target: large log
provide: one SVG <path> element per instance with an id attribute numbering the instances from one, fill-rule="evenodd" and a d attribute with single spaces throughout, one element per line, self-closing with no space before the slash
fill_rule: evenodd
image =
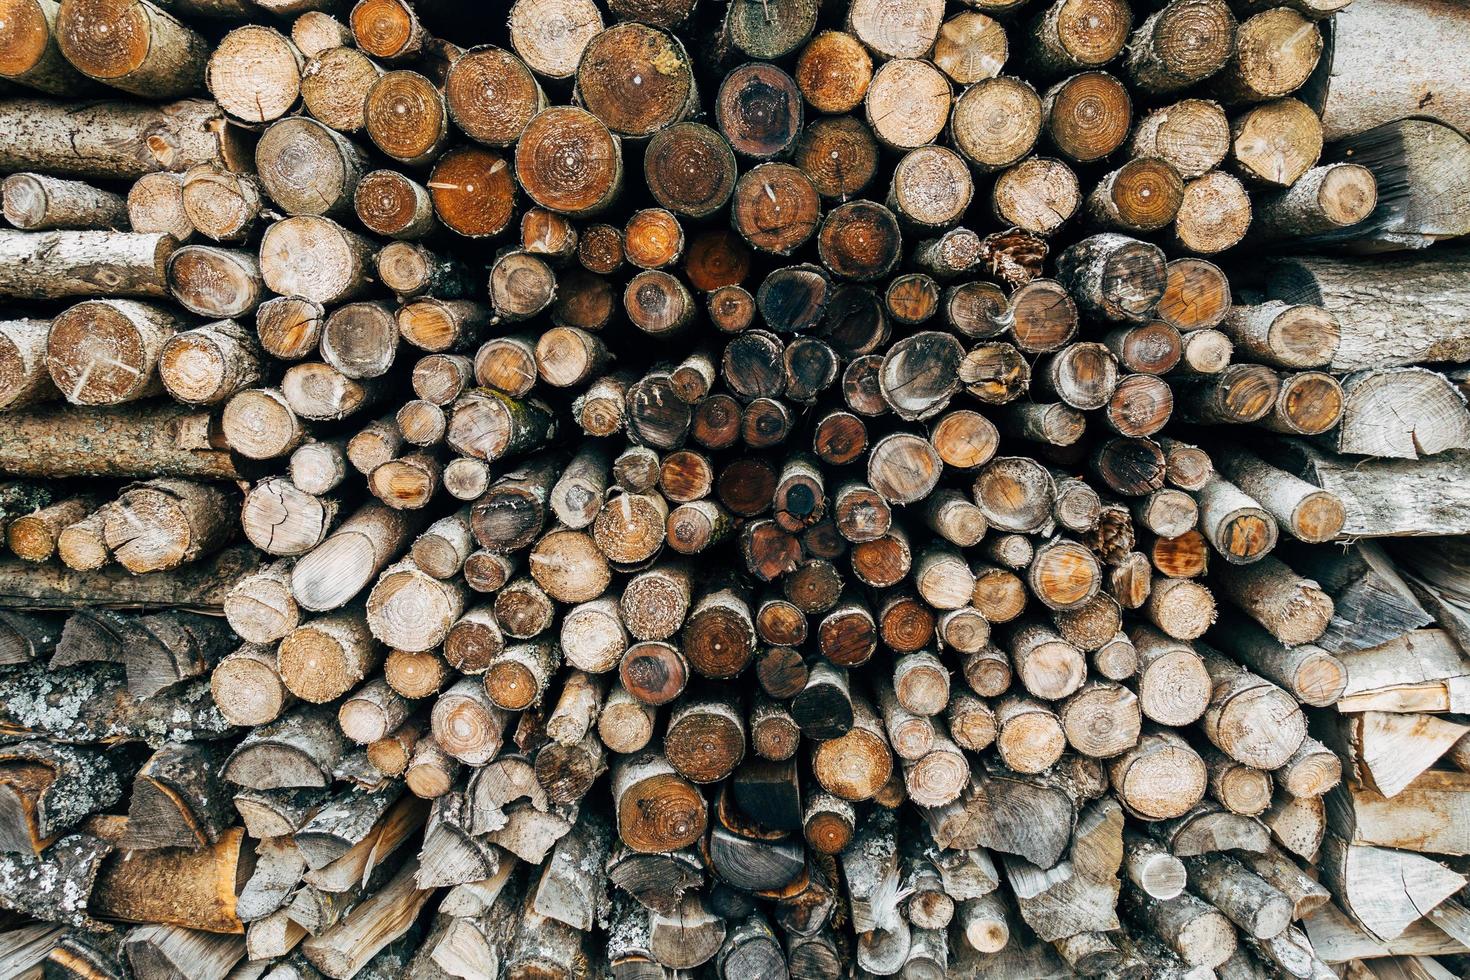
<path id="1" fill-rule="evenodd" d="M 1412 0 L 1390 9 L 1376 4 L 1348 5 L 1338 12 L 1326 34 L 1328 41 L 1318 72 L 1307 87 L 1308 99 L 1322 113 L 1325 137 L 1334 141 L 1410 115 L 1426 114 L 1440 119 L 1463 132 L 1470 131 L 1470 107 L 1460 83 L 1467 59 L 1453 45 L 1464 45 L 1467 12 L 1457 4 L 1440 0 Z M 1426 42 L 1433 45 L 1433 56 L 1421 59 L 1408 54 Z"/>
<path id="2" fill-rule="evenodd" d="M 1425 256 L 1411 255 L 1387 257 L 1372 260 L 1310 256 L 1293 257 L 1274 264 L 1265 287 L 1266 298 L 1323 307 L 1338 321 L 1342 339 L 1330 365 L 1334 371 L 1348 371 L 1430 361 L 1458 361 L 1470 358 L 1470 351 L 1451 326 L 1470 286 L 1462 254 L 1447 250 Z M 1395 324 L 1392 332 L 1381 329 L 1385 321 Z"/>
<path id="3" fill-rule="evenodd" d="M 254 571 L 261 563 L 259 554 L 247 546 L 236 546 L 219 551 L 204 560 L 166 572 L 154 573 L 142 578 L 116 566 L 90 571 L 78 571 L 52 564 L 39 566 L 13 559 L 0 559 L 0 606 L 36 609 L 72 609 L 92 607 L 127 609 L 183 608 L 220 614 L 227 595 L 240 579 Z"/>
<path id="4" fill-rule="evenodd" d="M 167 296 L 166 267 L 177 244 L 168 234 L 139 234 L 109 231 L 8 231 L 0 235 L 0 294 L 29 299 L 52 299 L 73 296 L 134 296 L 157 297 Z"/>
<path id="5" fill-rule="evenodd" d="M 192 100 L 163 104 L 101 102 L 76 105 L 63 102 L 31 99 L 0 100 L 0 126 L 7 135 L 0 143 L 0 170 L 37 170 L 52 174 L 104 179 L 135 179 L 156 171 L 183 171 L 199 164 L 214 164 L 234 170 L 248 169 L 250 146 L 242 130 L 227 122 L 222 112 L 212 101 Z"/>
<path id="6" fill-rule="evenodd" d="M 1288 470 L 1340 498 L 1346 514 L 1340 534 L 1342 538 L 1423 536 L 1470 533 L 1470 510 L 1460 498 L 1461 476 L 1470 465 L 1470 455 L 1461 450 L 1451 450 L 1435 458 L 1411 460 L 1360 460 L 1328 454 L 1302 443 L 1283 444 L 1281 454 L 1276 457 Z"/>
<path id="7" fill-rule="evenodd" d="M 90 476 L 171 476 L 233 479 L 240 476 L 230 453 L 212 436 L 210 415 L 195 408 L 169 403 L 150 402 L 145 404 L 83 409 L 69 407 L 31 408 L 6 414 L 6 438 L 0 441 L 0 470 L 17 475 L 45 477 Z"/>

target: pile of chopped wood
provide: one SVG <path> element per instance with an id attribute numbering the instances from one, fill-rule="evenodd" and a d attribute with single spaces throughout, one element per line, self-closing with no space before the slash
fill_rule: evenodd
<path id="1" fill-rule="evenodd" d="M 1470 967 L 1470 251 L 1437 245 L 1470 233 L 1470 6 L 1444 0 L 0 0 L 0 297 L 0 910 L 0 977 L 217 980 L 375 978 L 835 980 L 840 977 L 1448 978 Z"/>

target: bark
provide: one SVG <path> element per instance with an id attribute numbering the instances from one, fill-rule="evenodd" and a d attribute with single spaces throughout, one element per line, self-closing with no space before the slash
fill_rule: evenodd
<path id="1" fill-rule="evenodd" d="M 79 107 L 44 100 L 12 99 L 0 104 L 0 122 L 12 136 L 0 152 L 0 162 L 6 170 L 38 170 L 49 174 L 102 179 L 134 179 L 159 170 L 182 171 L 202 162 L 241 168 L 248 159 L 248 146 L 239 130 L 227 123 L 215 103 L 194 99 L 159 105 L 99 102 Z"/>
<path id="2" fill-rule="evenodd" d="M 218 611 L 238 578 L 257 569 L 258 557 L 245 548 L 233 546 L 195 564 L 141 579 L 121 569 L 106 568 L 94 571 L 79 571 L 47 565 L 39 567 L 18 561 L 0 562 L 0 603 L 35 609 L 71 609 L 92 606 L 115 608 L 175 607 Z"/>
<path id="3" fill-rule="evenodd" d="M 120 231 L 46 231 L 42 232 L 7 232 L 0 236 L 0 292 L 17 298 L 48 299 L 76 296 L 126 296 L 163 297 L 168 293 L 164 270 L 178 243 L 166 234 L 138 234 Z"/>
<path id="4" fill-rule="evenodd" d="M 0 834 L 5 852 L 40 852 L 65 832 L 92 813 L 112 807 L 121 799 L 127 774 L 118 762 L 97 750 L 53 744 L 38 739 L 18 742 L 0 752 L 0 808 L 5 820 Z"/>
<path id="5" fill-rule="evenodd" d="M 1425 106 L 1434 106 L 1433 115 L 1463 131 L 1470 127 L 1470 116 L 1453 83 L 1465 61 L 1446 46 L 1463 41 L 1464 11 L 1455 5 L 1427 0 L 1409 5 L 1392 17 L 1377 9 L 1344 10 L 1333 20 L 1330 41 L 1322 59 L 1325 69 L 1309 86 L 1309 99 L 1322 111 L 1327 138 L 1336 140 L 1421 111 Z M 1390 52 L 1408 52 L 1425 38 L 1444 39 L 1435 49 L 1445 54 L 1427 60 Z M 1362 57 L 1370 38 L 1382 38 L 1385 46 L 1375 58 Z"/>
<path id="6" fill-rule="evenodd" d="M 104 860 L 114 850 L 111 843 L 87 833 L 73 833 L 61 838 L 39 856 L 31 853 L 0 855 L 0 881 L 4 881 L 3 904 L 7 909 L 48 922 L 54 922 L 88 930 L 107 930 L 106 926 L 91 917 L 88 904 L 95 881 Z"/>

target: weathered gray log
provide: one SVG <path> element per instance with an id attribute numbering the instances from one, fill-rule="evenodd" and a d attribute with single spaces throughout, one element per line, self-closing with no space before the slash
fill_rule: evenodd
<path id="1" fill-rule="evenodd" d="M 76 833 L 63 837 L 39 855 L 30 852 L 0 855 L 0 906 L 45 921 L 64 923 L 83 929 L 106 930 L 105 926 L 90 916 L 88 906 L 93 885 L 104 860 L 113 850 L 113 845 L 90 834 Z"/>
<path id="2" fill-rule="evenodd" d="M 64 742 L 145 741 L 154 745 L 197 738 L 217 738 L 230 731 L 230 727 L 214 706 L 206 678 L 196 679 L 142 702 L 128 692 L 121 667 L 102 663 L 50 671 L 33 664 L 11 669 L 0 677 L 0 733 L 14 735 L 34 734 Z"/>
<path id="3" fill-rule="evenodd" d="M 1316 73 L 1303 91 L 1306 101 L 1321 113 L 1326 139 L 1337 140 L 1407 116 L 1426 114 L 1440 119 L 1464 132 L 1470 131 L 1470 104 L 1464 83 L 1470 64 L 1470 12 L 1452 0 L 1409 0 L 1389 6 L 1373 3 L 1340 5 L 1335 18 L 1326 22 L 1326 45 Z"/>
<path id="4" fill-rule="evenodd" d="M 1419 254 L 1363 259 L 1303 255 L 1272 262 L 1265 287 L 1266 298 L 1324 307 L 1340 323 L 1341 341 L 1329 367 L 1336 372 L 1414 364 L 1421 361 L 1470 361 L 1470 341 L 1457 329 L 1458 317 L 1470 299 L 1470 264 L 1464 250 L 1445 249 Z"/>
<path id="5" fill-rule="evenodd" d="M 1470 486 L 1464 478 L 1470 471 L 1470 451 L 1452 450 L 1432 458 L 1413 460 L 1364 460 L 1325 453 L 1301 442 L 1283 441 L 1273 459 L 1277 465 L 1336 495 L 1342 501 L 1346 514 L 1340 536 L 1344 538 L 1459 535 L 1470 534 Z"/>
<path id="6" fill-rule="evenodd" d="M 122 296 L 163 297 L 168 295 L 167 262 L 178 244 L 169 234 L 140 234 L 127 232 L 62 230 L 33 232 L 0 231 L 0 294 L 20 298 L 43 299 Z"/>

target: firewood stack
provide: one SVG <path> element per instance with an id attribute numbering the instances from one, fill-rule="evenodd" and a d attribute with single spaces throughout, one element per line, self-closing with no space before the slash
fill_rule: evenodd
<path id="1" fill-rule="evenodd" d="M 843 977 L 1357 978 L 1466 976 L 1470 946 L 1470 253 L 1441 243 L 1470 233 L 1470 9 L 1452 0 L 647 0 L 60 0 L 0 0 L 0 164 L 5 222 L 0 246 L 0 717 L 0 976 L 63 978 L 414 978 L 827 980 Z"/>

